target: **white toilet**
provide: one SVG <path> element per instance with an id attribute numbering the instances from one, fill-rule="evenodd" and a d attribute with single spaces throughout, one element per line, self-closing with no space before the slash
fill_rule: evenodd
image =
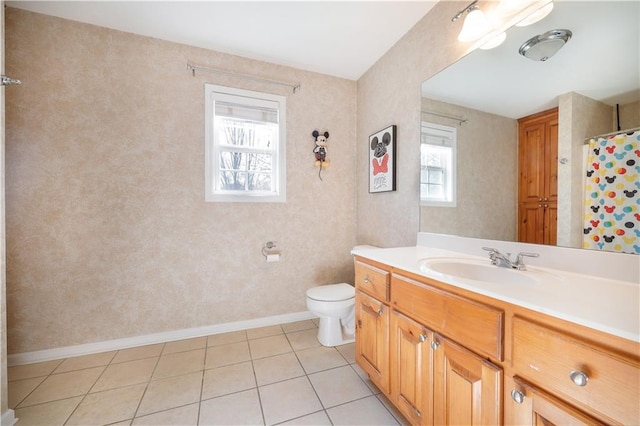
<path id="1" fill-rule="evenodd" d="M 307 290 L 306 295 L 306 305 L 309 310 L 320 318 L 318 337 L 318 341 L 324 346 L 336 346 L 350 343 L 355 341 L 355 291 L 354 287 L 346 283 L 339 283 L 314 287 Z"/>

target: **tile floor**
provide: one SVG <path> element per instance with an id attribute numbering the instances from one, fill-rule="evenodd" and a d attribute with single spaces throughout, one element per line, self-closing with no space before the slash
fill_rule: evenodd
<path id="1" fill-rule="evenodd" d="M 354 344 L 331 348 L 321 347 L 317 340 L 317 324 L 315 320 L 298 322 L 78 357 L 13 367 L 9 367 L 9 404 L 19 419 L 18 426 L 37 425 L 203 425 L 394 425 L 408 424 L 354 362 Z"/>

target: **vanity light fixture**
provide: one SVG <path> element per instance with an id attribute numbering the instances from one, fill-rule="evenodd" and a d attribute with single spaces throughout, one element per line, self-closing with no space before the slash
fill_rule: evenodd
<path id="1" fill-rule="evenodd" d="M 486 34 L 490 29 L 489 24 L 484 14 L 477 5 L 478 0 L 475 0 L 460 11 L 455 14 L 451 21 L 454 22 L 460 18 L 467 11 L 467 15 L 464 21 L 462 29 L 458 36 L 458 40 L 462 42 L 471 42 L 477 40 Z"/>

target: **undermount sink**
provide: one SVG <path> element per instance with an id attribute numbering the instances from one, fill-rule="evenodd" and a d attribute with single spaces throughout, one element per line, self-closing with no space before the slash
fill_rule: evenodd
<path id="1" fill-rule="evenodd" d="M 526 271 L 521 271 L 495 266 L 490 263 L 489 259 L 485 260 L 452 258 L 429 258 L 420 261 L 420 270 L 426 273 L 433 272 L 455 278 L 459 278 L 477 281 L 517 285 L 529 285 L 536 284 L 537 280 Z"/>

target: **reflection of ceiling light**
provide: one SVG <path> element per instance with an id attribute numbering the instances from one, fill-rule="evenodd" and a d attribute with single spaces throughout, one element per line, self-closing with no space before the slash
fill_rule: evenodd
<path id="1" fill-rule="evenodd" d="M 520 47 L 519 52 L 521 55 L 536 61 L 546 61 L 556 53 L 570 40 L 572 33 L 570 30 L 560 29 L 556 29 L 534 37 L 528 40 Z"/>
<path id="2" fill-rule="evenodd" d="M 461 31 L 458 36 L 458 40 L 462 42 L 470 42 L 478 39 L 487 33 L 490 28 L 487 20 L 483 12 L 475 6 L 473 7 L 475 8 L 469 9 L 467 17 L 466 17 Z"/>
<path id="3" fill-rule="evenodd" d="M 503 32 L 497 35 L 482 45 L 481 44 L 480 49 L 487 50 L 492 49 L 498 46 L 503 43 L 506 38 L 506 34 L 507 33 Z"/>
<path id="4" fill-rule="evenodd" d="M 516 26 L 521 27 L 527 26 L 535 23 L 541 20 L 547 16 L 552 10 L 554 6 L 553 2 L 550 2 L 547 4 L 516 24 Z"/>

